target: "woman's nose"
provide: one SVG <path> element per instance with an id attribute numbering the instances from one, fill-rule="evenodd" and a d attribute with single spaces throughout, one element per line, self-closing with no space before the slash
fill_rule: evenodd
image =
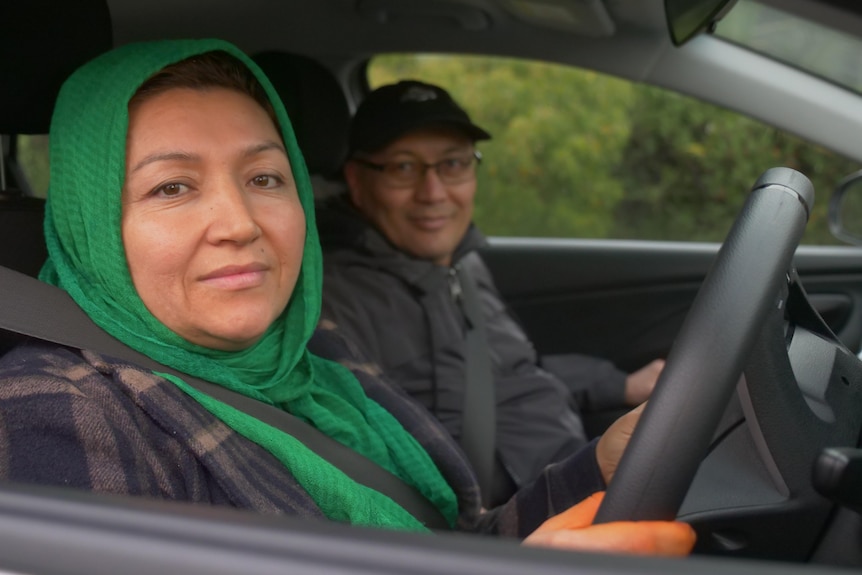
<path id="1" fill-rule="evenodd" d="M 256 221 L 256 211 L 252 197 L 241 183 L 230 181 L 221 181 L 210 190 L 210 201 L 206 203 L 205 209 L 209 211 L 209 219 L 208 238 L 212 243 L 227 242 L 246 244 L 252 242 L 260 236 L 261 230 Z"/>

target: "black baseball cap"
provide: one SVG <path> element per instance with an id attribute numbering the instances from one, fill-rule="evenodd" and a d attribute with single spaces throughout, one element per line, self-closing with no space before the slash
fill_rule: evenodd
<path id="1" fill-rule="evenodd" d="M 349 154 L 353 155 L 356 151 L 374 152 L 384 147 L 404 134 L 419 128 L 435 125 L 450 125 L 460 129 L 474 141 L 491 139 L 491 135 L 473 123 L 466 112 L 456 103 L 447 91 L 437 86 L 414 80 L 404 80 L 397 83 L 383 86 L 373 91 L 362 101 L 352 121 L 349 134 Z"/>

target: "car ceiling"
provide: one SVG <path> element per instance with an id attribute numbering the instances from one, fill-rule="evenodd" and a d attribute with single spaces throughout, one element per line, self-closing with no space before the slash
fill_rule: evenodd
<path id="1" fill-rule="evenodd" d="M 645 79 L 658 52 L 671 47 L 664 23 L 662 0 L 214 0 L 107 0 L 113 45 L 158 38 L 218 37 L 231 41 L 250 53 L 277 50 L 307 54 L 329 66 L 342 80 L 363 61 L 375 53 L 397 51 L 433 51 L 490 54 L 529 57 L 599 69 L 633 79 Z M 104 0 L 76 0 L 64 4 L 49 0 L 33 0 L 0 6 L 0 21 L 17 23 L 0 34 L 4 52 L 16 58 L 0 58 L 0 74 L 6 87 L 0 89 L 0 95 L 11 104 L 0 118 L 0 133 L 36 133 L 47 130 L 51 102 L 66 74 L 95 54 L 82 44 L 101 45 L 89 39 L 96 32 L 103 37 L 102 25 L 85 14 L 98 13 Z M 560 17 L 546 17 L 543 25 L 516 15 L 515 4 L 526 10 L 537 1 L 539 6 L 572 6 L 569 20 L 582 23 L 559 28 Z M 40 94 L 38 111 L 27 94 Z M 16 117 L 23 109 L 26 121 Z"/>
<path id="2" fill-rule="evenodd" d="M 347 86 L 350 71 L 371 55 L 388 52 L 432 52 L 492 55 L 531 58 L 594 69 L 638 81 L 651 81 L 656 63 L 666 51 L 673 50 L 664 15 L 663 0 L 241 0 L 153 0 L 143 3 L 138 0 L 108 0 L 116 45 L 150 38 L 219 37 L 231 41 L 250 53 L 273 50 L 296 52 L 311 56 L 330 66 Z M 519 15 L 529 11 L 545 13 L 546 17 L 537 19 Z M 259 22 L 253 26 L 235 26 L 237 20 Z"/>
<path id="3" fill-rule="evenodd" d="M 699 37 L 680 50 L 671 44 L 664 17 L 663 0 L 162 0 L 108 0 L 114 23 L 115 43 L 122 43 L 154 37 L 218 36 L 232 41 L 247 51 L 284 50 L 307 54 L 329 65 L 347 87 L 357 64 L 375 53 L 396 51 L 472 53 L 535 58 L 602 71 L 629 79 L 667 87 L 747 114 L 861 160 L 862 151 L 852 134 L 862 131 L 862 112 L 856 97 L 830 85 L 814 84 L 788 96 L 788 83 L 800 86 L 812 83 L 812 79 L 756 57 L 712 37 Z M 845 27 L 857 27 L 862 9 L 856 2 L 801 0 L 765 0 L 782 9 L 842 22 Z M 518 15 L 518 9 L 539 12 L 551 6 L 550 16 L 541 23 Z M 235 26 L 231 14 L 242 15 L 243 22 L 256 17 L 256 25 Z M 584 21 L 585 25 L 559 26 L 563 20 Z M 555 10 L 570 10 L 570 18 L 554 16 Z M 692 75 L 705 77 L 702 82 L 692 83 Z"/>
<path id="4" fill-rule="evenodd" d="M 154 36 L 165 37 L 215 35 L 226 38 L 251 51 L 279 48 L 352 53 L 394 50 L 461 50 L 494 53 L 516 53 L 526 45 L 547 53 L 557 44 L 568 45 L 582 36 L 594 39 L 603 33 L 593 19 L 605 17 L 612 21 L 616 36 L 634 32 L 666 36 L 662 0 L 473 0 L 299 0 L 183 0 L 154 0 L 144 3 L 134 0 L 108 0 L 114 23 L 115 38 L 119 44 Z M 546 27 L 518 16 L 518 6 L 528 8 L 555 6 L 553 13 L 559 16 L 571 15 L 572 24 L 567 29 L 559 29 L 562 18 L 549 18 Z M 258 25 L 236 29 L 231 13 L 241 14 L 244 21 L 259 15 Z"/>
<path id="5" fill-rule="evenodd" d="M 659 52 L 671 47 L 661 0 L 240 0 L 107 0 L 114 23 L 114 37 L 117 44 L 157 37 L 220 37 L 234 42 L 247 51 L 284 50 L 304 53 L 324 59 L 345 60 L 387 51 L 476 53 L 538 58 L 600 69 L 634 79 L 649 78 L 649 68 Z M 862 36 L 862 4 L 851 0 L 758 0 L 776 7 Z M 236 26 L 236 21 L 256 21 L 255 25 Z M 528 17 L 524 13 L 545 14 L 545 17 Z"/>
<path id="6" fill-rule="evenodd" d="M 107 0 L 112 22 L 114 45 L 155 38 L 222 37 L 251 53 L 267 50 L 281 50 L 308 54 L 332 68 L 344 85 L 353 88 L 350 77 L 367 57 L 380 52 L 452 52 L 527 57 L 598 70 L 632 80 L 663 86 L 743 112 L 862 161 L 862 149 L 853 135 L 862 131 L 862 108 L 857 97 L 827 83 L 817 81 L 709 36 L 701 36 L 682 48 L 672 46 L 666 27 L 662 0 L 147 0 Z M 852 2 L 804 0 L 764 0 L 802 15 L 812 14 L 862 30 L 861 7 Z M 517 14 L 522 10 L 551 14 L 541 22 Z M 48 15 L 56 4 L 47 0 L 35 0 Z M 583 25 L 560 26 L 565 20 L 588 22 Z M 568 17 L 558 17 L 560 9 L 573 10 Z M 805 89 L 787 91 L 789 83 Z"/>

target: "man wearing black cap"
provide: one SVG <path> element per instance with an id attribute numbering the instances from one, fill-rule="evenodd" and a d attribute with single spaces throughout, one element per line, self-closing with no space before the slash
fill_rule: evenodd
<path id="1" fill-rule="evenodd" d="M 472 223 L 477 167 L 482 158 L 474 143 L 490 138 L 442 88 L 417 81 L 404 81 L 376 89 L 362 102 L 352 122 L 349 137 L 349 157 L 343 169 L 348 192 L 324 202 L 318 209 L 318 225 L 324 250 L 324 318 L 332 319 L 365 355 L 382 366 L 384 373 L 431 410 L 474 459 L 467 441 L 474 423 L 465 412 L 465 389 L 477 379 L 488 379 L 495 408 L 489 445 L 493 451 L 491 481 L 485 483 L 485 504 L 494 505 L 505 501 L 516 488 L 536 478 L 545 466 L 572 453 L 587 444 L 577 401 L 598 409 L 638 404 L 648 398 L 663 363 L 657 361 L 628 377 L 606 361 L 577 355 L 561 363 L 562 372 L 568 372 L 569 385 L 539 365 L 531 342 L 507 311 L 488 270 L 476 251 L 486 241 Z M 472 315 L 469 294 L 475 293 L 474 303 L 477 316 Z M 576 401 L 570 387 L 580 390 Z M 476 345 L 477 327 L 482 335 Z"/>

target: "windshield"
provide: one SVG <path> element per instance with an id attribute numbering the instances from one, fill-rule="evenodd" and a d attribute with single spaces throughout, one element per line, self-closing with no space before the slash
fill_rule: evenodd
<path id="1" fill-rule="evenodd" d="M 752 0 L 740 0 L 724 19 L 720 21 L 716 30 L 716 35 L 801 69 L 805 70 L 858 93 L 862 90 L 862 59 L 858 58 L 862 50 L 862 39 L 838 30 Z M 821 4 L 812 6 L 811 10 L 827 14 L 829 7 Z"/>

